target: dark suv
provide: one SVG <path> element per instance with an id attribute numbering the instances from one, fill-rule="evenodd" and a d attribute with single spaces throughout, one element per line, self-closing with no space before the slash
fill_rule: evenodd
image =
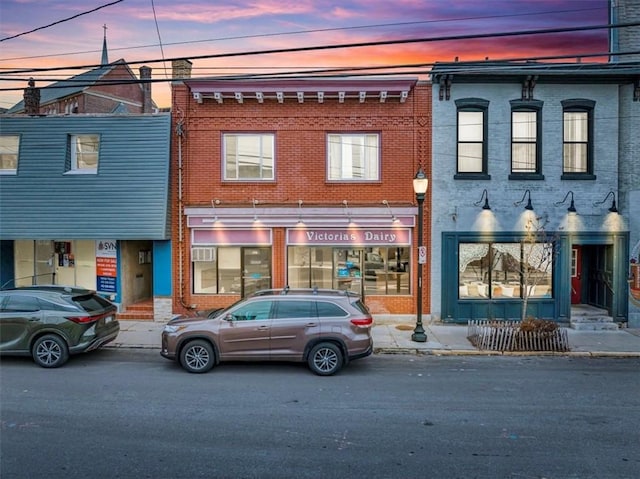
<path id="1" fill-rule="evenodd" d="M 116 318 L 117 307 L 94 291 L 73 287 L 53 285 L 24 287 L 0 291 L 0 354 L 13 355 L 31 355 L 36 363 L 42 367 L 53 368 L 63 365 L 71 354 L 86 352 L 97 348 L 115 339 L 119 332 L 119 324 Z"/>
<path id="2" fill-rule="evenodd" d="M 368 356 L 372 353 L 373 347 L 371 332 L 373 321 L 371 315 L 359 296 L 347 291 L 310 289 L 286 289 L 280 290 L 267 290 L 259 291 L 218 312 L 213 318 L 178 318 L 167 323 L 162 334 L 161 356 L 170 359 L 177 359 L 185 370 L 194 373 L 203 373 L 222 361 L 239 360 L 307 362 L 310 369 L 318 375 L 333 375 L 351 360 Z"/>

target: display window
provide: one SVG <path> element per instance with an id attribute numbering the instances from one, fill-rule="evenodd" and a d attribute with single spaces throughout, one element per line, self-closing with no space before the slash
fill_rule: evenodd
<path id="1" fill-rule="evenodd" d="M 522 298 L 524 294 L 524 288 L 529 288 L 527 297 L 536 298 L 552 298 L 553 256 L 553 243 L 522 244 L 518 243 L 483 243 L 460 243 L 458 252 L 459 264 L 459 299 L 469 300 Z"/>
<path id="2" fill-rule="evenodd" d="M 239 294 L 244 297 L 259 290 L 271 288 L 271 247 L 214 247 L 192 247 L 193 293 L 198 294 Z"/>
<path id="3" fill-rule="evenodd" d="M 408 247 L 372 247 L 352 248 L 338 247 L 288 246 L 287 262 L 288 285 L 293 288 L 317 288 L 350 290 L 359 294 L 380 295 L 410 295 L 410 264 Z"/>

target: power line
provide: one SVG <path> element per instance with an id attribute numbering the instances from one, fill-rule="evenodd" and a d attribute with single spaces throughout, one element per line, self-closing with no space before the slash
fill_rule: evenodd
<path id="1" fill-rule="evenodd" d="M 479 68 L 478 72 L 496 74 L 517 68 L 520 72 L 533 71 L 537 73 L 543 67 L 548 74 L 557 71 L 563 71 L 569 68 L 573 71 L 579 66 L 592 69 L 596 68 L 608 68 L 618 74 L 636 74 L 640 69 L 640 62 L 597 63 L 580 64 L 576 63 L 546 63 L 542 64 L 533 62 L 542 59 L 558 59 L 574 57 L 574 55 L 563 56 L 518 58 L 483 61 L 436 62 L 417 64 L 334 68 L 309 71 L 300 71 L 269 73 L 241 74 L 232 74 L 216 76 L 214 80 L 240 80 L 318 78 L 328 78 L 370 76 L 374 74 L 378 76 L 418 75 L 428 75 L 433 72 L 428 68 L 435 66 L 439 63 L 446 63 L 446 69 L 438 70 L 437 74 L 450 74 L 461 71 L 467 74 L 476 72 L 475 67 Z M 153 83 L 162 83 L 176 79 L 155 79 L 141 80 L 137 79 L 117 80 L 97 80 L 88 82 L 84 79 L 70 79 L 65 81 L 60 85 L 51 85 L 44 88 L 51 89 L 97 85 L 108 86 L 128 84 Z M 617 56 L 640 55 L 640 51 L 616 52 Z M 0 92 L 5 91 L 21 91 L 24 87 L 0 88 Z M 612 54 L 608 52 L 591 54 L 592 56 L 605 57 Z M 11 77 L 11 81 L 28 81 L 28 78 L 19 78 Z M 57 81 L 56 79 L 38 78 L 38 81 Z M 407 68 L 423 68 L 420 70 L 398 70 Z M 0 81 L 7 80 L 0 77 Z"/>
<path id="2" fill-rule="evenodd" d="M 128 65 L 157 63 L 178 60 L 195 60 L 245 56 L 263 55 L 327 50 L 349 48 L 357 48 L 401 44 L 467 40 L 472 39 L 501 38 L 528 35 L 536 35 L 556 33 L 568 33 L 572 32 L 640 26 L 640 22 L 630 22 L 632 23 L 610 24 L 587 26 L 553 28 L 491 33 L 456 35 L 433 37 L 387 40 L 374 41 L 327 45 L 322 45 L 250 51 L 174 57 L 166 59 L 152 59 L 132 61 L 127 61 Z M 5 71 L 4 74 L 14 74 L 38 72 L 46 72 L 64 70 L 73 70 L 95 68 L 102 66 L 97 64 L 90 65 L 59 67 L 22 69 Z"/>
<path id="3" fill-rule="evenodd" d="M 38 27 L 32 30 L 25 32 L 20 33 L 12 36 L 0 39 L 0 43 L 1 42 L 9 40 L 45 29 L 58 24 L 66 22 L 79 17 L 96 11 L 115 4 L 122 2 L 124 0 L 116 0 L 116 1 L 100 6 L 88 11 L 83 12 L 61 20 L 52 23 L 44 26 Z"/>
<path id="4" fill-rule="evenodd" d="M 154 2 L 154 0 L 150 0 L 152 8 L 155 26 L 157 32 L 160 49 L 163 61 L 164 63 L 164 51 L 158 23 L 156 13 Z M 164 65 L 165 75 L 166 77 L 166 65 Z"/>
<path id="5" fill-rule="evenodd" d="M 363 29 L 409 26 L 427 24 L 474 20 L 480 20 L 502 18 L 543 15 L 578 12 L 583 12 L 591 10 L 602 10 L 604 7 L 591 7 L 593 8 L 558 10 L 497 15 L 463 17 L 446 19 L 391 23 L 332 28 L 326 28 L 262 34 L 236 36 L 208 39 L 165 43 L 164 46 L 171 46 L 213 42 L 282 36 L 296 35 L 314 33 L 322 33 Z M 23 57 L 16 57 L 0 59 L 0 62 L 5 61 L 45 58 L 49 58 L 57 56 L 66 56 L 100 52 L 100 50 L 89 50 L 85 51 Z M 130 50 L 157 47 L 156 43 L 131 47 L 112 48 L 111 51 Z"/>

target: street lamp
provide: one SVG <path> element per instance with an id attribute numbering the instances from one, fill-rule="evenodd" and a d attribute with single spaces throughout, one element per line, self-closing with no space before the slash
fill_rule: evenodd
<path id="1" fill-rule="evenodd" d="M 428 180 L 421 166 L 413 179 L 413 187 L 418 205 L 418 268 L 417 273 L 418 277 L 417 300 L 417 315 L 416 324 L 411 339 L 416 342 L 427 342 L 427 336 L 423 327 L 422 320 L 422 266 L 426 259 L 426 255 L 422 254 L 423 244 L 423 206 L 428 185 Z"/>

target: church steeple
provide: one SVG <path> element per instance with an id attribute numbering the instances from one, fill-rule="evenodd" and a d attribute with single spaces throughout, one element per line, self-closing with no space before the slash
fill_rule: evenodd
<path id="1" fill-rule="evenodd" d="M 104 66 L 109 64 L 108 57 L 107 49 L 106 32 L 107 28 L 106 23 L 104 26 L 103 24 L 104 34 L 103 41 L 102 54 L 101 65 Z"/>

